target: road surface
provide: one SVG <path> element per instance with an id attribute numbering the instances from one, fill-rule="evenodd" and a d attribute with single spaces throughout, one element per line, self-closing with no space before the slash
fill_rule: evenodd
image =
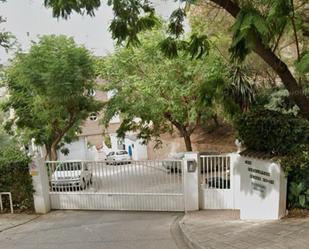
<path id="1" fill-rule="evenodd" d="M 103 211 L 55 211 L 44 215 L 25 224 L 0 232 L 0 248 L 3 249 L 98 249 L 186 249 L 185 245 L 181 240 L 181 236 L 175 232 L 175 220 L 181 216 L 181 213 L 129 212 Z"/>

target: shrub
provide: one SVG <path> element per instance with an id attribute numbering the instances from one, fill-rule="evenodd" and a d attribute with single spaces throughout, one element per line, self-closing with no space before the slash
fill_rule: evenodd
<path id="1" fill-rule="evenodd" d="M 303 180 L 299 182 L 296 182 L 292 181 L 288 186 L 288 207 L 291 208 L 304 208 L 309 209 L 309 181 L 305 179 L 301 179 Z"/>
<path id="2" fill-rule="evenodd" d="M 299 148 L 292 153 L 289 154 L 280 158 L 280 163 L 283 168 L 288 176 L 288 208 L 305 208 L 309 209 L 309 146 L 299 146 Z"/>
<path id="3" fill-rule="evenodd" d="M 14 207 L 22 210 L 27 209 L 31 209 L 33 206 L 33 192 L 32 179 L 29 173 L 28 164 L 30 162 L 30 158 L 26 154 L 15 147 L 11 145 L 0 149 L 0 192 L 11 192 L 13 200 Z"/>
<path id="4" fill-rule="evenodd" d="M 263 110 L 255 110 L 248 113 L 244 113 L 238 116 L 235 121 L 235 127 L 238 133 L 239 138 L 248 149 L 270 153 L 274 155 L 286 155 L 296 150 L 299 145 L 309 144 L 309 122 L 306 120 L 295 116 L 291 114 L 284 114 L 274 111 L 261 109 Z"/>
<path id="5" fill-rule="evenodd" d="M 308 120 L 297 117 L 292 114 L 282 113 L 270 110 L 261 109 L 259 110 L 254 110 L 248 113 L 244 113 L 237 117 L 235 121 L 235 127 L 238 133 L 239 138 L 248 149 L 270 153 L 277 158 L 288 177 L 288 208 L 309 208 L 309 124 Z"/>

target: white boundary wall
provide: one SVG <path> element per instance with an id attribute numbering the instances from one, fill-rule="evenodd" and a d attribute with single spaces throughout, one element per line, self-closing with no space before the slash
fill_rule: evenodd
<path id="1" fill-rule="evenodd" d="M 235 195 L 236 206 L 240 209 L 240 218 L 244 220 L 252 219 L 269 220 L 274 220 L 282 218 L 286 212 L 286 197 L 287 181 L 281 166 L 270 160 L 261 160 L 248 157 L 238 156 L 235 161 L 235 178 L 239 177 L 240 185 L 238 190 L 236 190 Z"/>
<path id="2" fill-rule="evenodd" d="M 231 209 L 240 209 L 240 218 L 244 220 L 274 220 L 279 219 L 285 215 L 286 211 L 286 201 L 287 181 L 283 171 L 278 164 L 270 160 L 263 160 L 240 156 L 238 153 L 229 154 L 231 171 L 231 185 L 233 190 L 228 197 L 233 199 L 233 205 Z M 198 153 L 187 153 L 183 162 L 183 190 L 176 193 L 168 193 L 164 191 L 151 193 L 159 198 L 162 195 L 166 196 L 166 201 L 160 201 L 162 205 L 168 203 L 172 196 L 179 198 L 179 206 L 184 199 L 184 207 L 171 209 L 159 205 L 157 199 L 153 199 L 154 203 L 158 204 L 157 208 L 145 208 L 133 207 L 132 210 L 159 210 L 164 211 L 171 210 L 182 210 L 191 211 L 198 210 L 202 200 L 205 201 L 212 201 L 201 191 L 200 176 L 200 157 Z M 47 213 L 50 209 L 50 199 L 55 197 L 55 193 L 49 193 L 49 184 L 45 164 L 42 158 L 35 158 L 30 165 L 30 172 L 33 178 L 33 183 L 35 191 L 34 197 L 35 209 L 37 213 Z M 93 199 L 94 195 L 98 195 L 98 193 L 88 193 L 83 196 L 86 204 L 89 201 L 95 205 L 97 197 Z M 120 201 L 110 198 L 110 193 L 103 193 L 105 199 L 108 196 L 111 202 L 109 209 L 114 209 L 114 203 Z M 158 187 L 163 187 L 160 176 L 156 176 L 155 180 L 159 183 Z M 192 161 L 195 161 L 196 168 L 192 170 Z M 143 176 L 147 174 L 143 174 L 139 177 L 142 181 L 146 181 Z M 167 177 L 172 179 L 175 175 L 168 174 Z M 76 197 L 78 195 L 73 193 L 72 197 Z M 150 164 L 146 160 L 145 164 Z M 217 191 L 213 191 L 214 196 Z M 113 193 L 113 195 L 118 195 L 118 193 Z M 134 190 L 131 195 L 136 193 Z M 102 199 L 103 203 L 107 201 Z M 227 207 L 219 207 L 220 209 Z M 138 193 L 144 195 L 144 193 Z"/>
<path id="3" fill-rule="evenodd" d="M 283 171 L 280 165 L 270 160 L 264 160 L 241 156 L 237 153 L 226 154 L 230 159 L 230 172 L 231 176 L 230 181 L 231 186 L 230 189 L 223 189 L 219 187 L 206 188 L 205 189 L 201 183 L 200 196 L 200 209 L 236 209 L 240 210 L 240 218 L 243 220 L 274 220 L 279 219 L 285 216 L 286 210 L 287 181 Z M 220 155 L 214 155 L 205 157 L 213 157 L 215 162 Z M 212 175 L 207 177 L 212 177 Z"/>

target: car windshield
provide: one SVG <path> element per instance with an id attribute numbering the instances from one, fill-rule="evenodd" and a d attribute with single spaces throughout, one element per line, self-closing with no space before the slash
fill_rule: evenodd
<path id="1" fill-rule="evenodd" d="M 114 154 L 114 152 L 110 152 L 106 155 L 109 156 L 115 155 Z"/>
<path id="2" fill-rule="evenodd" d="M 119 155 L 123 155 L 128 154 L 127 151 L 120 151 L 115 154 Z"/>
<path id="3" fill-rule="evenodd" d="M 182 159 L 184 157 L 184 153 L 178 153 L 174 155 L 173 158 L 176 159 Z"/>
<path id="4" fill-rule="evenodd" d="M 74 171 L 81 170 L 81 164 L 79 163 L 69 163 L 65 164 L 62 164 L 57 167 L 57 171 Z"/>

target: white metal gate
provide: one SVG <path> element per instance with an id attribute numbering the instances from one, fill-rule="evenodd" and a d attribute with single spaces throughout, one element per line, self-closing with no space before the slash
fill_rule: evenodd
<path id="1" fill-rule="evenodd" d="M 51 209 L 79 209 L 102 210 L 129 210 L 162 211 L 184 211 L 184 192 L 183 165 L 183 161 L 125 161 L 118 162 L 96 161 L 50 161 L 46 163 L 49 179 Z"/>
<path id="2" fill-rule="evenodd" d="M 234 209 L 233 175 L 233 167 L 231 167 L 231 160 L 229 155 L 200 155 L 200 168 L 201 172 L 200 178 L 201 182 L 200 193 L 200 205 L 202 209 Z"/>

